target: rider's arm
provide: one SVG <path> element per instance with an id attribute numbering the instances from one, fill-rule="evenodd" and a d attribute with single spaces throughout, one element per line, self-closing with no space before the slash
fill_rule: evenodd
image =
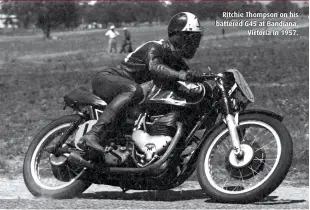
<path id="1" fill-rule="evenodd" d="M 156 76 L 158 78 L 172 80 L 185 80 L 186 76 L 186 73 L 183 71 L 178 71 L 174 70 L 168 66 L 164 64 L 162 57 L 163 55 L 163 51 L 162 47 L 157 45 L 158 46 L 155 45 L 151 46 L 148 52 L 147 58 L 148 60 L 149 71 L 150 71 L 152 75 Z"/>
<path id="2" fill-rule="evenodd" d="M 186 62 L 182 59 L 181 59 L 179 60 L 178 61 L 178 66 L 183 70 L 188 71 L 189 69 L 189 67 Z"/>

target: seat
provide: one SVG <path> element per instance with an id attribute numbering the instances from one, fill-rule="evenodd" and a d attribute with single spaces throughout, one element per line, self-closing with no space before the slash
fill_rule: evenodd
<path id="1" fill-rule="evenodd" d="M 66 105 L 72 107 L 76 105 L 91 105 L 101 107 L 103 107 L 107 105 L 107 103 L 99 97 L 95 95 L 89 90 L 85 87 L 78 87 L 68 92 L 64 97 L 64 98 Z"/>

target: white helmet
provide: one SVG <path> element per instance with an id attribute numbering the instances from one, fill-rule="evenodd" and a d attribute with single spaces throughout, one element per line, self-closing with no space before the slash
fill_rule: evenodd
<path id="1" fill-rule="evenodd" d="M 182 57 L 188 58 L 192 58 L 195 54 L 196 50 L 199 46 L 201 38 L 203 34 L 203 30 L 201 26 L 200 22 L 197 16 L 191 13 L 187 12 L 182 12 L 173 16 L 170 20 L 168 26 L 168 35 L 169 39 L 175 48 L 179 50 L 181 53 Z"/>

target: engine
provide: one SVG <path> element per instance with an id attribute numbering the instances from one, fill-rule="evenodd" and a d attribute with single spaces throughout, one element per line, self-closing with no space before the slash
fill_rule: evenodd
<path id="1" fill-rule="evenodd" d="M 140 167 L 144 167 L 156 160 L 158 156 L 162 155 L 166 150 L 173 138 L 176 132 L 176 123 L 179 116 L 178 112 L 169 112 L 168 114 L 153 116 L 151 116 L 146 113 L 140 114 L 138 118 L 135 122 L 133 131 L 131 135 L 124 135 L 125 139 L 118 136 L 112 139 L 110 139 L 106 147 L 106 152 L 104 156 L 105 162 L 110 165 L 117 166 L 124 164 L 130 164 L 131 166 L 130 160 L 133 160 L 135 164 Z"/>
<path id="2" fill-rule="evenodd" d="M 156 155 L 159 155 L 165 152 L 171 141 L 176 131 L 176 122 L 178 117 L 178 113 L 174 112 L 167 113 L 169 114 L 158 116 L 147 116 L 146 113 L 138 118 L 136 123 L 136 127 L 132 134 L 132 139 L 139 150 L 142 154 L 138 155 L 140 158 L 140 162 L 144 163 L 144 161 L 148 162 L 152 160 Z"/>

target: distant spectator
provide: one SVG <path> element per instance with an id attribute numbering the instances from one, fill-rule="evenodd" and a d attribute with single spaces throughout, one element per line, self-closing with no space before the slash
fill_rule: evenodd
<path id="1" fill-rule="evenodd" d="M 111 26 L 109 31 L 107 31 L 105 35 L 109 37 L 109 41 L 108 52 L 112 53 L 112 49 L 114 49 L 115 54 L 117 51 L 117 44 L 116 37 L 120 35 L 119 34 L 115 29 L 115 26 L 113 25 Z"/>
<path id="2" fill-rule="evenodd" d="M 124 39 L 120 53 L 126 52 L 129 53 L 133 51 L 132 47 L 131 38 L 131 34 L 127 28 L 125 27 L 123 28 L 124 34 Z M 127 49 L 126 51 L 126 47 L 128 47 Z"/>
<path id="3" fill-rule="evenodd" d="M 225 30 L 226 29 L 222 28 L 222 37 L 225 38 Z"/>

